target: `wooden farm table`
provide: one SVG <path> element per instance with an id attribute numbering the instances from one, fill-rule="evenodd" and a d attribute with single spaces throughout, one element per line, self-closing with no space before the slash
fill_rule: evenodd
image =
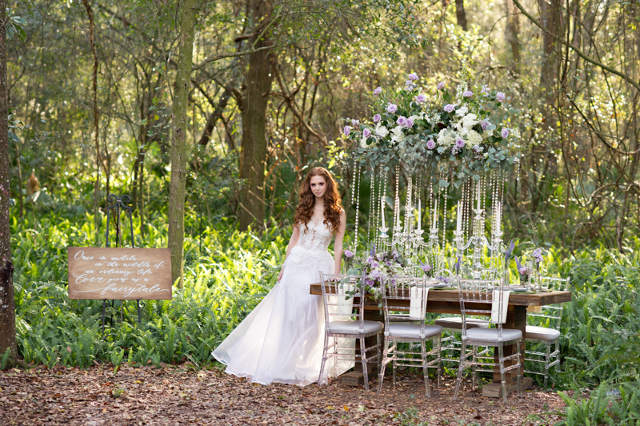
<path id="1" fill-rule="evenodd" d="M 518 329 L 525 335 L 527 309 L 553 304 L 563 303 L 571 301 L 571 293 L 567 291 L 550 291 L 537 293 L 521 292 L 514 292 L 510 293 L 506 322 L 503 328 Z M 450 314 L 460 314 L 460 307 L 457 289 L 446 288 L 444 289 L 432 288 L 428 294 L 427 312 Z M 383 321 L 381 310 L 376 301 L 368 299 L 365 303 L 365 319 Z M 483 395 L 500 397 L 500 373 L 495 371 L 493 383 L 483 386 Z M 321 284 L 310 284 L 310 293 L 316 295 L 322 295 Z M 353 379 L 361 373 L 356 372 L 345 380 L 354 384 L 361 383 L 361 379 Z M 516 351 L 516 345 L 509 345 L 504 348 L 505 355 L 511 354 Z M 524 361 L 525 345 L 521 343 L 521 357 Z M 409 305 L 408 301 L 396 301 L 395 305 L 406 303 L 408 311 Z M 482 309 L 489 309 L 486 304 Z"/>

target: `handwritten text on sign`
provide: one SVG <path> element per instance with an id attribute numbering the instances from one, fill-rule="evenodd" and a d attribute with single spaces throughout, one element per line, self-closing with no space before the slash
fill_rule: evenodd
<path id="1" fill-rule="evenodd" d="M 68 247 L 69 298 L 74 299 L 171 299 L 172 284 L 171 279 L 170 252 L 168 248 L 108 248 L 86 247 Z"/>

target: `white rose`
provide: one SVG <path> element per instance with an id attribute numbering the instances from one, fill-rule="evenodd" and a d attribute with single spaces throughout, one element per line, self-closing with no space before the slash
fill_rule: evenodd
<path id="1" fill-rule="evenodd" d="M 468 114 L 463 117 L 462 122 L 462 126 L 466 129 L 471 129 L 474 125 L 478 123 L 477 116 L 474 114 Z"/>
<path id="2" fill-rule="evenodd" d="M 403 128 L 402 126 L 395 126 L 391 131 L 392 137 L 391 135 L 391 140 L 396 142 L 400 142 L 404 139 Z"/>
<path id="3" fill-rule="evenodd" d="M 382 138 L 386 137 L 387 136 L 389 132 L 387 128 L 385 126 L 379 125 L 378 125 L 375 130 L 376 135 L 377 135 Z"/>
<path id="4" fill-rule="evenodd" d="M 477 132 L 473 130 L 469 130 L 467 136 L 468 141 L 473 145 L 479 145 L 482 141 L 482 136 Z"/>
<path id="5" fill-rule="evenodd" d="M 465 105 L 463 105 L 463 106 L 456 110 L 455 114 L 458 116 L 462 117 L 463 116 L 468 112 L 468 107 Z"/>
<path id="6" fill-rule="evenodd" d="M 437 139 L 438 145 L 443 146 L 451 146 L 454 142 L 454 138 L 453 138 L 449 129 L 442 129 L 439 133 L 437 137 Z"/>

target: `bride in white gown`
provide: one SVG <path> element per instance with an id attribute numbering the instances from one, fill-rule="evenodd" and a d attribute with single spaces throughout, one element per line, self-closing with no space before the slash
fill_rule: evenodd
<path id="1" fill-rule="evenodd" d="M 217 360 L 226 365 L 226 372 L 263 384 L 275 382 L 305 386 L 318 380 L 323 349 L 325 324 L 321 296 L 309 294 L 309 284 L 320 281 L 320 273 L 340 273 L 346 219 L 335 181 L 325 168 L 315 167 L 309 172 L 302 185 L 299 204 L 296 209 L 292 236 L 287 247 L 287 255 L 276 284 L 260 303 L 212 353 Z M 353 366 L 353 362 L 344 362 L 325 369 L 329 376 L 337 376 Z M 333 259 L 327 250 L 331 240 L 335 236 Z"/>

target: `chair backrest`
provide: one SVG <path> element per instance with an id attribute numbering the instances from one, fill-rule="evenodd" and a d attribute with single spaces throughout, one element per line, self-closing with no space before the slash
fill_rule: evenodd
<path id="1" fill-rule="evenodd" d="M 436 281 L 423 276 L 417 277 L 410 275 L 394 276 L 386 278 L 384 282 L 381 290 L 384 312 L 385 326 L 388 329 L 390 322 L 397 321 L 420 321 L 421 327 L 424 327 L 428 294 L 427 293 L 427 282 L 436 284 Z"/>
<path id="2" fill-rule="evenodd" d="M 559 328 L 563 307 L 561 304 L 555 304 L 553 305 L 545 305 L 540 307 L 539 311 L 532 311 L 527 313 L 527 317 L 533 320 L 531 325 L 538 325 L 550 328 Z M 562 291 L 569 290 L 569 278 L 554 277 L 546 276 L 538 276 L 537 281 L 538 291 Z"/>
<path id="3" fill-rule="evenodd" d="M 503 292 L 508 290 L 502 286 L 503 281 L 498 279 L 488 280 L 469 279 L 458 277 L 458 291 L 461 315 L 462 317 L 462 332 L 464 336 L 468 327 L 468 321 L 471 316 L 476 316 L 489 317 L 491 323 L 495 325 L 501 334 L 503 322 L 500 318 L 508 307 L 508 300 L 501 296 L 508 294 Z"/>
<path id="4" fill-rule="evenodd" d="M 361 297 L 362 295 L 366 296 L 365 287 L 364 275 L 329 274 L 321 273 L 321 278 L 322 300 L 326 325 L 335 321 L 352 321 L 355 315 L 362 326 L 364 319 L 364 313 L 365 297 Z"/>

